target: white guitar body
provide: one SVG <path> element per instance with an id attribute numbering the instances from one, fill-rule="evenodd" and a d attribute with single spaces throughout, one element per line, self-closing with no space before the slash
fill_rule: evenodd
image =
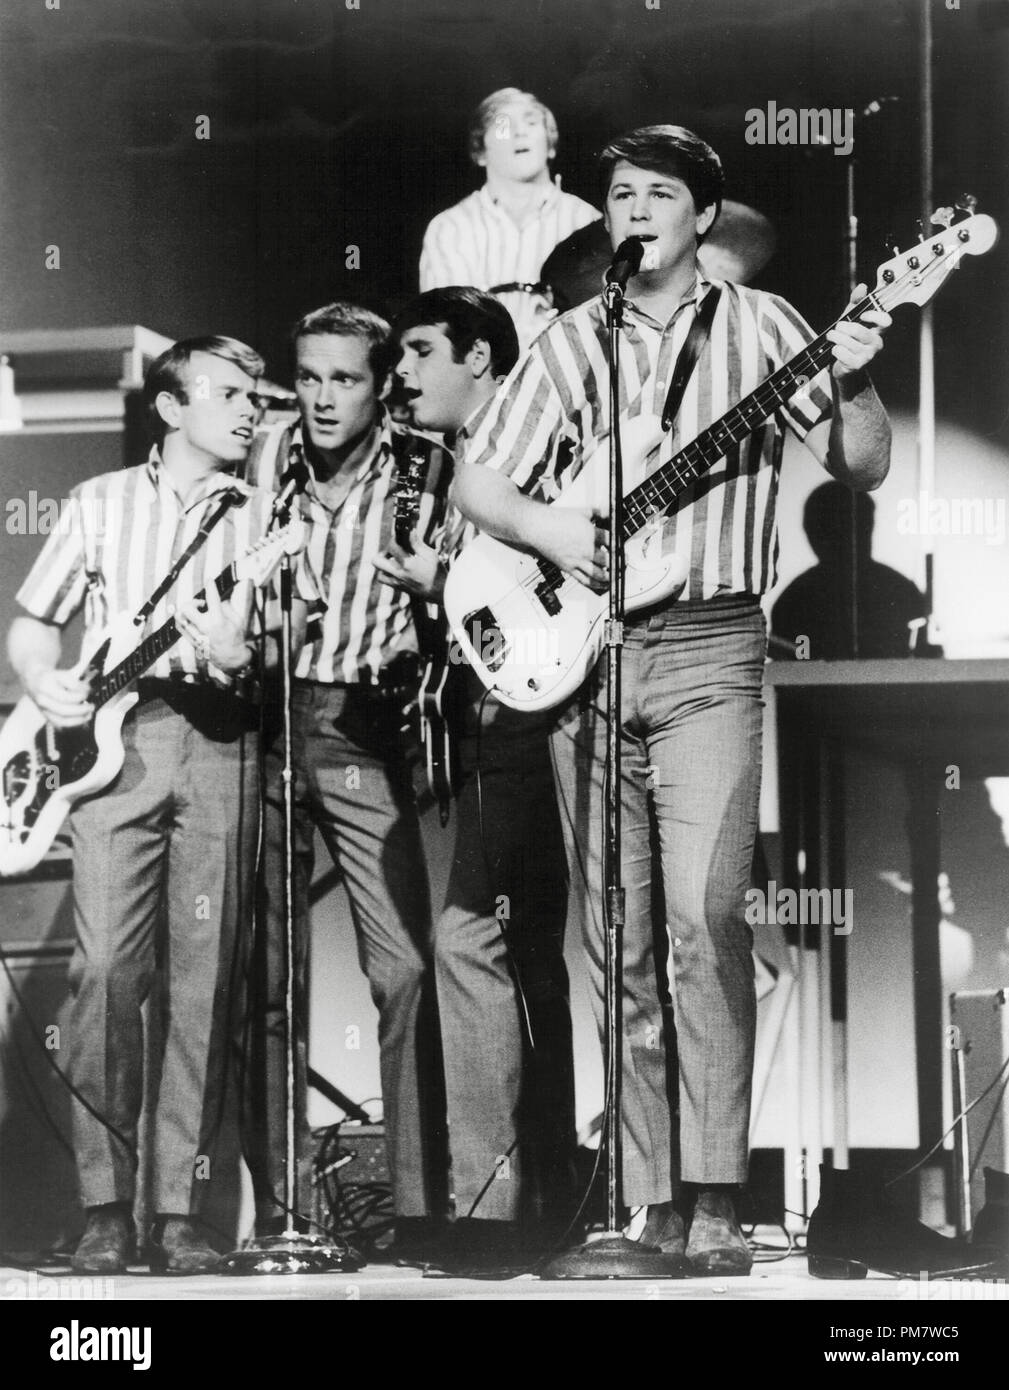
<path id="1" fill-rule="evenodd" d="M 129 687 L 104 703 L 89 724 L 76 729 L 54 729 L 31 698 L 25 694 L 18 702 L 0 732 L 0 769 L 4 794 L 0 802 L 0 877 L 27 872 L 41 861 L 75 802 L 108 786 L 119 773 L 125 756 L 120 732 L 126 715 L 140 698 L 134 689 Z M 128 614 L 82 645 L 82 657 L 74 672 L 82 677 L 107 642 L 107 652 L 102 653 L 101 668 L 108 670 L 136 649 L 138 631 Z M 36 817 L 31 808 L 40 787 L 48 793 Z M 75 776 L 75 768 L 84 768 L 81 776 Z"/>
<path id="2" fill-rule="evenodd" d="M 152 633 L 146 634 L 128 612 L 85 641 L 74 673 L 90 681 L 95 712 L 88 724 L 75 728 L 54 728 L 29 696 L 22 697 L 0 731 L 0 878 L 33 870 L 48 851 L 71 807 L 84 797 L 98 793 L 111 784 L 122 767 L 125 755 L 121 734 L 124 719 L 139 699 L 135 680 L 178 641 L 179 633 L 173 616 Z M 285 554 L 295 555 L 304 543 L 304 525 L 298 517 L 285 525 L 266 533 L 212 581 L 221 598 L 227 598 L 240 582 L 264 586 Z"/>
<path id="3" fill-rule="evenodd" d="M 522 552 L 487 535 L 480 535 L 458 555 L 445 581 L 444 606 L 454 640 L 486 686 L 503 705 L 532 712 L 557 706 L 577 690 L 595 665 L 603 647 L 608 598 L 565 575 L 555 587 L 545 583 L 542 560 L 532 552 Z M 685 587 L 690 561 L 679 553 L 663 553 L 663 520 L 659 516 L 629 539 L 625 546 L 625 612 L 632 612 L 674 597 Z M 591 454 L 577 476 L 554 506 L 591 509 L 600 517 L 608 511 L 609 443 L 605 439 Z M 634 464 L 648 455 L 662 438 L 659 422 L 648 415 L 622 423 L 622 450 L 628 477 L 637 482 Z"/>
<path id="4" fill-rule="evenodd" d="M 480 535 L 456 559 L 446 579 L 444 603 L 452 635 L 482 681 L 501 703 L 519 710 L 535 711 L 553 707 L 575 692 L 595 664 L 602 650 L 607 599 L 568 577 L 540 557 Z M 625 612 L 632 612 L 674 597 L 685 583 L 690 569 L 686 557 L 662 552 L 662 515 L 683 489 L 725 456 L 728 448 L 747 437 L 830 363 L 833 349 L 827 329 L 670 459 L 658 461 L 662 437 L 659 421 L 648 415 L 621 422 L 625 476 L 624 499 L 635 493 L 628 516 L 649 519 L 625 541 Z M 931 216 L 932 229 L 918 244 L 878 267 L 876 289 L 857 304 L 849 305 L 841 319 L 857 318 L 868 310 L 889 312 L 900 303 L 926 304 L 965 255 L 983 255 L 996 244 L 999 229 L 989 216 L 972 214 L 976 200 L 965 195 L 954 208 L 940 208 Z M 589 507 L 600 517 L 608 512 L 608 446 L 603 440 L 553 506 Z"/>

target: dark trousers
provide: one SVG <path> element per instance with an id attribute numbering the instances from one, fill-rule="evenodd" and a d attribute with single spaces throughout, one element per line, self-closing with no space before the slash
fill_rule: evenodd
<path id="1" fill-rule="evenodd" d="M 463 731 L 458 750 L 461 778 L 455 807 L 456 843 L 445 903 L 435 928 L 435 955 L 456 1215 L 506 1219 L 558 1211 L 570 1195 L 575 1145 L 573 1061 L 567 975 L 563 955 L 567 894 L 567 873 L 544 718 L 516 713 L 488 699 L 479 720 L 480 684 L 468 670 L 457 670 Z"/>

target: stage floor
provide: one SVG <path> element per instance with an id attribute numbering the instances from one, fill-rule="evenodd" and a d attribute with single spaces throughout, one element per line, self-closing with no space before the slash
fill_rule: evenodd
<path id="1" fill-rule="evenodd" d="M 148 1274 L 142 1266 L 127 1275 L 91 1280 L 54 1267 L 27 1269 L 0 1265 L 0 1299 L 79 1299 L 83 1301 L 256 1300 L 292 1302 L 330 1300 L 391 1301 L 477 1301 L 495 1299 L 526 1301 L 628 1300 L 781 1302 L 872 1301 L 923 1303 L 1009 1302 L 1009 1280 L 944 1280 L 923 1284 L 918 1280 L 869 1275 L 865 1280 L 827 1281 L 809 1277 L 805 1254 L 795 1252 L 782 1259 L 756 1262 L 749 1277 L 672 1280 L 582 1281 L 549 1282 L 528 1274 L 508 1280 L 465 1280 L 425 1276 L 422 1272 L 373 1263 L 354 1274 L 246 1277 L 208 1275 L 180 1278 Z M 758 1231 L 757 1239 L 781 1240 L 780 1230 Z"/>

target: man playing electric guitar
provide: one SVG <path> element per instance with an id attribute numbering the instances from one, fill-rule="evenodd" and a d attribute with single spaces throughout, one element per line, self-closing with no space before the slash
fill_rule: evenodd
<path id="1" fill-rule="evenodd" d="M 139 700 L 122 725 L 125 761 L 107 790 L 78 802 L 71 815 L 76 946 L 70 969 L 71 1002 L 66 1027 L 69 1076 L 75 1087 L 74 1144 L 87 1223 L 72 1263 L 76 1270 L 106 1274 L 124 1270 L 132 1252 L 137 1143 L 144 1074 L 143 1002 L 153 987 L 157 955 L 168 980 L 164 1051 L 153 1124 L 151 1267 L 181 1274 L 212 1270 L 219 1257 L 197 1219 L 213 1165 L 230 1049 L 230 998 L 240 927 L 248 921 L 257 829 L 257 710 L 240 692 L 261 634 L 276 658 L 274 640 L 262 633 L 248 583 L 222 603 L 211 579 L 264 534 L 270 520 L 272 497 L 225 475 L 249 452 L 257 410 L 256 387 L 264 363 L 251 349 L 231 338 L 209 337 L 179 342 L 153 362 L 145 378 L 145 396 L 159 441 L 147 463 L 88 480 L 72 492 L 67 524 L 52 533 L 17 597 L 23 612 L 10 628 L 9 655 L 28 695 L 57 730 L 85 726 L 92 716 L 88 681 L 61 667 L 61 627 L 83 607 L 88 634 L 144 610 L 167 576 L 175 576 L 137 628 L 138 636 L 174 617 L 183 637 L 162 654 L 138 683 Z M 206 587 L 206 610 L 193 600 Z"/>
<path id="2" fill-rule="evenodd" d="M 556 805 L 545 718 L 522 715 L 485 698 L 480 683 L 454 650 L 452 672 L 463 687 L 457 757 L 459 782 L 455 847 L 445 903 L 435 928 L 435 960 L 457 1217 L 449 1248 L 432 1253 L 434 1262 L 458 1274 L 514 1260 L 519 1219 L 544 1206 L 559 1219 L 570 1192 L 575 1139 L 571 1029 L 563 945 L 567 898 L 563 843 Z M 400 354 L 398 368 L 415 426 L 443 433 L 458 452 L 518 357 L 518 339 L 508 311 L 491 296 L 471 288 L 451 287 L 423 293 L 404 308 L 394 325 Z M 451 508 L 438 550 L 415 537 L 409 551 L 397 546 L 374 563 L 389 579 L 417 596 L 440 599 L 445 558 L 460 542 L 464 520 Z M 526 1012 L 533 1046 L 526 1056 L 522 1012 Z"/>
<path id="3" fill-rule="evenodd" d="M 627 1204 L 648 1206 L 642 1241 L 686 1258 L 699 1274 L 746 1273 L 752 1261 L 734 1211 L 734 1194 L 745 1179 L 755 1017 L 751 937 L 743 909 L 758 822 L 765 625 L 758 597 L 773 584 L 776 543 L 774 508 L 785 423 L 804 441 L 832 475 L 858 491 L 878 487 L 889 469 L 890 426 L 865 371 L 880 349 L 889 316 L 874 312 L 832 328 L 833 364 L 679 498 L 666 529 L 690 571 L 681 597 L 632 614 L 624 627 L 621 790 L 626 907 L 623 1024 L 623 1190 Z M 696 251 L 719 214 L 723 181 L 720 161 L 707 144 L 680 126 L 637 129 L 602 152 L 602 197 L 613 247 L 634 235 L 645 241 L 641 267 L 628 283 L 621 356 L 622 397 L 627 415 L 661 417 L 678 356 L 709 295 L 721 292 L 675 420 L 670 447 L 681 447 L 814 338 L 793 308 L 775 295 L 705 278 Z M 603 587 L 607 576 L 606 532 L 586 512 L 564 507 L 562 489 L 609 428 L 604 305 L 598 297 L 550 324 L 482 421 L 455 480 L 457 504 L 479 527 L 504 541 L 530 548 L 585 584 Z M 603 952 L 601 828 L 604 823 L 605 695 L 601 663 L 557 715 L 552 744 L 571 869 L 583 901 L 586 947 L 601 1009 Z M 675 1133 L 667 1086 L 661 1007 L 668 972 L 676 1022 L 679 1075 L 679 1132 Z M 664 890 L 668 938 L 657 951 L 652 935 L 652 880 Z M 636 483 L 633 458 L 625 458 L 629 485 Z"/>

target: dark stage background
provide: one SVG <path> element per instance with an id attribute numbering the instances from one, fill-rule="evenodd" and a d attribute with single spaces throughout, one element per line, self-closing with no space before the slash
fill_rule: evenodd
<path id="1" fill-rule="evenodd" d="M 51 11 L 44 0 L 5 0 L 0 10 L 0 266 L 4 280 L 0 331 L 136 322 L 174 337 L 219 330 L 250 340 L 266 352 L 274 379 L 287 381 L 284 329 L 297 314 L 339 295 L 393 306 L 414 289 L 422 230 L 430 216 L 479 183 L 464 149 L 468 113 L 481 96 L 506 83 L 533 90 L 555 109 L 562 133 L 558 164 L 566 187 L 595 202 L 595 154 L 609 137 L 642 122 L 674 119 L 700 131 L 724 157 L 729 196 L 761 209 L 776 226 L 780 244 L 758 283 L 786 294 L 820 328 L 844 305 L 843 212 L 845 160 L 828 148 L 747 146 L 745 112 L 752 107 L 863 107 L 882 96 L 900 98 L 855 125 L 862 266 L 871 271 L 882 258 L 886 232 L 907 245 L 918 213 L 917 0 L 663 0 L 652 10 L 641 0 L 361 0 L 357 10 L 340 0 L 64 0 Z M 934 0 L 936 200 L 949 203 L 966 188 L 1006 226 L 1009 6 L 1004 0 Z M 1002 248 L 956 279 L 937 301 L 937 379 L 942 412 L 984 434 L 1006 433 L 1007 266 Z M 916 312 L 907 309 L 876 374 L 887 404 L 914 408 L 916 396 Z M 45 270 L 45 246 L 60 246 L 60 270 Z M 360 270 L 345 269 L 347 245 L 360 247 Z M 196 117 L 209 116 L 210 140 L 196 139 Z"/>

